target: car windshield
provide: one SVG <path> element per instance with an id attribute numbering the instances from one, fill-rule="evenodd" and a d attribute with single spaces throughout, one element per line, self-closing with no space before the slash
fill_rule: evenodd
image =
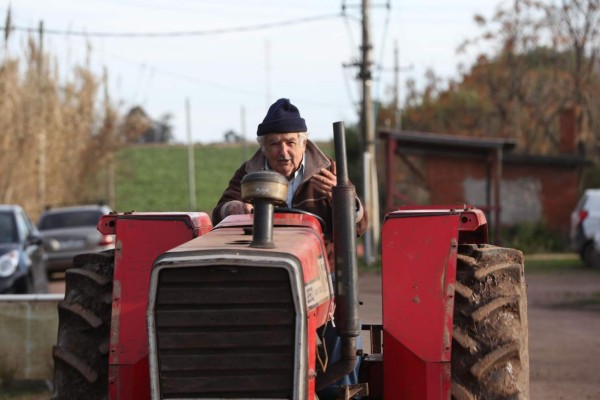
<path id="1" fill-rule="evenodd" d="M 46 230 L 66 228 L 89 226 L 96 226 L 103 213 L 99 211 L 79 211 L 77 212 L 59 212 L 50 214 L 43 216 L 40 222 L 39 227 L 40 230 Z"/>
<path id="2" fill-rule="evenodd" d="M 15 226 L 13 213 L 7 212 L 0 212 L 0 243 L 12 243 L 17 242 L 17 235 L 16 226 Z"/>

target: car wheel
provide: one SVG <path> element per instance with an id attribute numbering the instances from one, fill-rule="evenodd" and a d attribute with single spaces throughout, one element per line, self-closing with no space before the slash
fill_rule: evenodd
<path id="1" fill-rule="evenodd" d="M 28 294 L 33 292 L 33 284 L 32 277 L 28 274 L 19 279 L 15 284 L 15 290 L 16 294 Z"/>
<path id="2" fill-rule="evenodd" d="M 594 243 L 590 242 L 590 243 L 586 244 L 582 251 L 581 256 L 582 260 L 586 266 L 591 267 L 600 268 L 600 253 L 595 249 Z"/>

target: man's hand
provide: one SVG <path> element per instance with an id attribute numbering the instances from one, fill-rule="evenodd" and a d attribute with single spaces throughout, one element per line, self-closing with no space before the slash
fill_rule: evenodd
<path id="1" fill-rule="evenodd" d="M 336 164 L 334 161 L 332 164 L 332 172 L 325 168 L 322 169 L 319 174 L 315 175 L 313 178 L 315 181 L 317 188 L 318 188 L 327 195 L 331 201 L 332 195 L 332 188 L 337 185 L 336 170 Z"/>
<path id="2" fill-rule="evenodd" d="M 242 214 L 248 214 L 252 213 L 254 205 L 240 201 L 234 200 L 230 201 L 223 206 L 221 210 L 221 214 L 223 218 L 229 215 Z"/>

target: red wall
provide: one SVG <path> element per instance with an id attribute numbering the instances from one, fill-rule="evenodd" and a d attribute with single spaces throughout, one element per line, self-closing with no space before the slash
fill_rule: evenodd
<path id="1" fill-rule="evenodd" d="M 569 232 L 570 214 L 575 207 L 578 200 L 578 177 L 579 175 L 577 167 L 544 166 L 511 164 L 504 164 L 503 179 L 516 179 L 526 176 L 537 177 L 542 182 L 541 199 L 543 210 L 543 215 L 550 228 L 560 231 L 565 234 Z"/>
<path id="2" fill-rule="evenodd" d="M 431 204 L 458 204 L 465 203 L 463 184 L 464 179 L 469 177 L 477 179 L 485 179 L 486 175 L 486 168 L 483 160 L 465 159 L 449 157 L 439 157 L 428 156 L 425 165 L 426 170 L 425 175 L 429 183 L 430 191 Z"/>
<path id="3" fill-rule="evenodd" d="M 541 183 L 540 201 L 542 208 L 542 217 L 549 227 L 564 234 L 568 234 L 570 213 L 575 206 L 578 199 L 578 178 L 579 170 L 577 166 L 543 165 L 504 162 L 502 176 L 504 181 L 515 180 L 523 178 L 532 178 Z M 425 168 L 424 175 L 430 188 L 430 194 L 431 204 L 458 204 L 465 203 L 463 181 L 468 178 L 486 180 L 487 168 L 484 159 L 460 158 L 428 155 L 425 160 Z"/>

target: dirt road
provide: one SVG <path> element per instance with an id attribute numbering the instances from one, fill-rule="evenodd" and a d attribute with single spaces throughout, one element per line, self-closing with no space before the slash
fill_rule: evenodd
<path id="1" fill-rule="evenodd" d="M 526 274 L 528 289 L 529 343 L 530 355 L 530 381 L 531 399 L 558 400 L 600 399 L 600 270 L 577 270 L 566 273 L 544 273 Z M 381 323 L 381 275 L 374 273 L 361 273 L 359 278 L 361 305 L 361 319 L 363 323 Z M 64 293 L 64 281 L 52 281 L 50 290 L 55 293 Z"/>
<path id="2" fill-rule="evenodd" d="M 558 400 L 600 399 L 600 270 L 580 270 L 567 273 L 526 274 L 528 289 L 529 343 L 530 355 L 530 381 L 531 399 Z M 360 275 L 360 297 L 364 304 L 361 309 L 361 318 L 364 323 L 380 323 L 381 319 L 380 290 L 381 278 L 380 274 L 368 273 Z"/>

